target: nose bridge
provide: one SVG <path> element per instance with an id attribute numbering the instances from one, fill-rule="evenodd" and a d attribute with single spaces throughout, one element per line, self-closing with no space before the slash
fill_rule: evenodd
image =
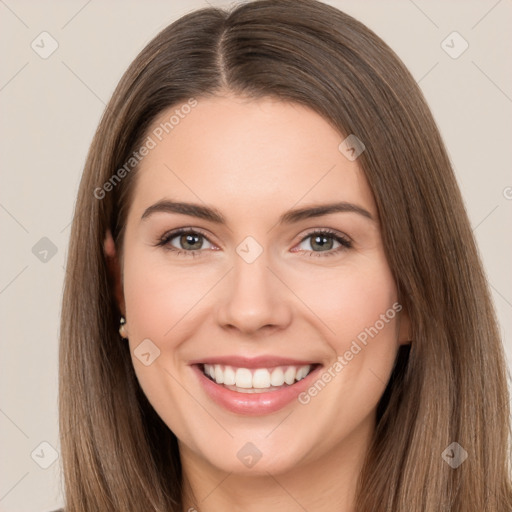
<path id="1" fill-rule="evenodd" d="M 253 332 L 264 326 L 285 327 L 291 319 L 290 304 L 286 296 L 286 289 L 269 268 L 271 263 L 268 251 L 262 249 L 258 255 L 250 239 L 247 244 L 241 243 L 237 248 L 233 263 L 233 267 L 223 289 L 223 295 L 220 300 L 218 312 L 218 320 L 221 325 L 235 327 L 244 332 Z"/>

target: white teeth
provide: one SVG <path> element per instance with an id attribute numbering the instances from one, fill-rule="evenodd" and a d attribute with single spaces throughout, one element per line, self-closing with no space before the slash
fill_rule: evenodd
<path id="1" fill-rule="evenodd" d="M 294 383 L 296 374 L 296 370 L 292 367 L 288 367 L 284 373 L 284 379 L 286 384 L 290 385 Z"/>
<path id="2" fill-rule="evenodd" d="M 216 382 L 220 384 L 223 383 L 224 383 L 224 374 L 220 366 L 215 366 L 215 370 L 214 373 L 215 377 L 214 378 Z"/>
<path id="3" fill-rule="evenodd" d="M 272 386 L 282 386 L 284 383 L 284 373 L 282 369 L 281 368 L 277 368 L 272 371 L 272 372 L 270 380 Z"/>
<path id="4" fill-rule="evenodd" d="M 237 368 L 235 376 L 235 385 L 240 388 L 252 388 L 252 375 L 249 369 L 243 368 Z M 219 383 L 218 381 L 215 382 Z"/>
<path id="5" fill-rule="evenodd" d="M 205 364 L 203 372 L 218 384 L 223 384 L 227 386 L 234 386 L 246 390 L 261 390 L 273 387 L 280 387 L 285 384 L 290 385 L 305 378 L 311 370 L 311 365 L 299 366 L 286 366 L 276 367 L 272 369 L 260 368 L 252 370 L 245 368 L 234 368 L 230 366 Z"/>
<path id="6" fill-rule="evenodd" d="M 256 369 L 252 378 L 252 388 L 269 388 L 271 383 L 270 380 L 270 372 L 266 369 Z"/>
<path id="7" fill-rule="evenodd" d="M 226 366 L 224 370 L 224 384 L 227 385 L 235 385 L 236 381 L 235 374 L 235 372 L 232 367 L 228 366 Z"/>
<path id="8" fill-rule="evenodd" d="M 297 372 L 296 377 L 295 377 L 297 381 L 301 380 L 306 377 L 309 371 L 309 366 L 304 366 L 306 367 L 300 367 Z"/>

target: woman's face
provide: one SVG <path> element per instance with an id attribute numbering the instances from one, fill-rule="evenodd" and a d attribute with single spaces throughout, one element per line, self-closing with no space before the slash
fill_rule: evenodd
<path id="1" fill-rule="evenodd" d="M 315 112 L 298 105 L 267 99 L 256 100 L 229 96 L 197 99 L 197 106 L 182 109 L 165 133 L 161 123 L 168 122 L 176 107 L 162 114 L 149 131 L 148 153 L 142 160 L 127 220 L 123 252 L 123 299 L 133 363 L 140 385 L 157 413 L 178 438 L 183 458 L 228 472 L 278 473 L 342 454 L 346 456 L 364 449 L 374 428 L 376 407 L 388 381 L 399 344 L 408 337 L 399 330 L 397 292 L 384 252 L 375 203 L 353 151 L 339 149 L 343 137 Z"/>

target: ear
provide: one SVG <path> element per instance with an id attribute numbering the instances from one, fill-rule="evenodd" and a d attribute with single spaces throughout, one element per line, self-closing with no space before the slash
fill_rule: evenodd
<path id="1" fill-rule="evenodd" d="M 125 316 L 125 305 L 121 270 L 118 256 L 113 238 L 110 230 L 107 230 L 103 246 L 108 270 L 110 278 L 111 286 L 112 286 L 115 298 L 122 315 Z"/>
<path id="2" fill-rule="evenodd" d="M 412 341 L 412 332 L 410 318 L 408 313 L 405 307 L 399 312 L 398 320 L 399 324 L 398 341 L 400 345 L 409 345 Z"/>

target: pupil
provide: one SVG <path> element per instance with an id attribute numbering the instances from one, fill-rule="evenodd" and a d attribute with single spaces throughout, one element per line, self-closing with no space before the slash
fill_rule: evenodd
<path id="1" fill-rule="evenodd" d="M 190 248 L 195 249 L 200 248 L 201 244 L 200 239 L 200 235 L 190 234 L 184 234 L 186 235 L 182 235 L 181 240 L 182 246 L 185 248 Z M 199 247 L 194 247 L 192 246 L 197 245 L 198 243 Z M 186 247 L 188 246 L 192 245 L 191 246 L 193 247 Z"/>
<path id="2" fill-rule="evenodd" d="M 330 236 L 321 235 L 317 235 L 317 236 L 313 238 L 312 245 L 313 249 L 316 243 L 321 251 L 327 250 L 331 250 L 333 241 Z"/>

